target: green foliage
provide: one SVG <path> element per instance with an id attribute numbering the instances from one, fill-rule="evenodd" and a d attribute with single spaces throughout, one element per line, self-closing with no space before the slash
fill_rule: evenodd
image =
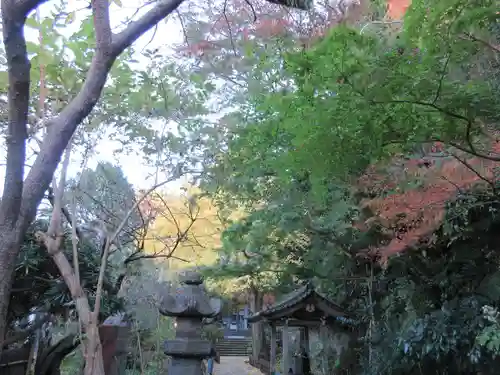
<path id="1" fill-rule="evenodd" d="M 493 285 L 499 262 L 496 246 L 498 227 L 497 192 L 460 191 L 459 199 L 446 207 L 445 224 L 434 233 L 432 244 L 418 243 L 413 250 L 391 260 L 384 270 L 366 258 L 366 249 L 377 244 L 380 234 L 375 230 L 361 232 L 351 225 L 367 215 L 360 208 L 355 183 L 371 164 L 380 163 L 391 166 L 394 157 L 413 157 L 424 143 L 438 140 L 461 148 L 485 150 L 490 146 L 483 136 L 485 128 L 494 130 L 499 119 L 497 53 L 486 42 L 498 40 L 498 16 L 495 2 L 447 1 L 436 4 L 414 0 L 401 31 L 375 35 L 342 25 L 331 29 L 327 35 L 310 48 L 300 52 L 292 49 L 271 61 L 271 91 L 257 85 L 238 112 L 228 115 L 232 132 L 226 150 L 219 153 L 206 186 L 224 210 L 244 210 L 245 216 L 228 221 L 219 252 L 220 265 L 206 271 L 213 278 L 240 282 L 234 290 L 257 286 L 263 290 L 292 289 L 300 280 L 315 279 L 326 293 L 350 311 L 358 323 L 357 330 L 360 334 L 356 373 L 368 375 L 389 374 L 395 375 L 491 373 L 497 364 L 498 342 L 497 317 L 490 321 L 485 317 L 484 306 L 499 306 L 498 292 Z M 416 181 L 414 189 L 424 188 Z"/>
<path id="2" fill-rule="evenodd" d="M 66 356 L 63 361 L 61 365 L 61 375 L 72 375 L 77 374 L 82 371 L 83 365 L 85 360 L 82 354 L 82 350 L 76 350 L 67 356 Z"/>
<path id="3" fill-rule="evenodd" d="M 175 127 L 170 123 L 167 130 L 150 119 L 161 119 L 165 124 L 173 120 L 179 122 L 177 126 L 188 128 L 192 126 L 193 118 L 208 112 L 204 106 L 211 87 L 205 82 L 196 84 L 188 79 L 190 73 L 158 52 L 146 49 L 140 53 L 150 62 L 147 66 L 138 66 L 138 61 L 134 58 L 139 52 L 129 48 L 117 58 L 112 67 L 102 94 L 96 106 L 78 129 L 73 141 L 73 151 L 83 152 L 85 158 L 92 154 L 93 148 L 105 136 L 106 140 L 118 142 L 122 147 L 117 151 L 126 153 L 142 151 L 146 163 L 162 165 L 163 170 L 175 168 L 180 160 L 171 160 L 173 154 L 185 153 L 190 144 L 177 134 Z M 27 20 L 27 26 L 37 39 L 27 42 L 28 55 L 31 65 L 31 99 L 29 122 L 30 134 L 43 139 L 42 129 L 45 124 L 41 120 L 56 115 L 77 95 L 83 84 L 94 53 L 95 41 L 93 19 L 90 13 L 83 10 L 77 13 L 67 11 L 68 7 L 63 0 L 51 3 L 53 10 L 47 17 L 39 18 L 35 12 Z M 6 67 L 2 52 L 0 60 L 0 92 L 5 93 L 7 88 Z M 0 107 L 1 118 L 6 114 L 6 108 Z M 40 109 L 42 98 L 44 102 Z"/>
<path id="4" fill-rule="evenodd" d="M 55 314 L 63 314 L 74 307 L 72 298 L 56 266 L 48 254 L 46 249 L 38 242 L 35 235 L 37 231 L 46 231 L 48 227 L 48 222 L 41 220 L 33 224 L 27 234 L 20 253 L 18 259 L 9 308 L 9 322 L 27 316 L 32 308 L 44 309 Z M 100 261 L 100 255 L 92 244 L 84 240 L 80 242 L 79 254 L 80 274 L 82 285 L 88 296 L 91 304 L 93 304 L 93 298 L 95 294 L 98 277 Z M 116 295 L 114 289 L 114 279 L 108 270 L 105 276 L 105 282 L 100 314 L 102 319 L 122 308 L 121 301 Z M 61 247 L 71 264 L 73 258 L 71 236 L 71 232 L 68 229 Z"/>
<path id="5" fill-rule="evenodd" d="M 408 16 L 408 26 L 396 38 L 362 34 L 346 26 L 335 27 L 319 42 L 310 49 L 299 53 L 294 52 L 284 55 L 286 72 L 277 79 L 281 82 L 291 80 L 293 84 L 277 92 L 254 96 L 254 112 L 245 117 L 244 129 L 235 141 L 236 159 L 241 153 L 237 145 L 245 145 L 245 155 L 264 165 L 259 170 L 272 169 L 284 182 L 309 170 L 314 190 L 325 192 L 325 180 L 349 182 L 364 171 L 368 165 L 414 148 L 417 143 L 439 140 L 445 142 L 465 144 L 481 131 L 478 122 L 489 123 L 498 120 L 498 93 L 485 74 L 479 77 L 476 62 L 488 55 L 493 62 L 492 50 L 480 42 L 472 40 L 474 35 L 483 35 L 498 19 L 494 2 L 485 2 L 481 10 L 472 2 L 442 2 L 427 15 L 428 6 L 423 2 L 415 2 Z"/>
<path id="6" fill-rule="evenodd" d="M 224 332 L 222 327 L 221 327 L 216 324 L 208 324 L 210 325 L 205 325 L 202 330 L 202 337 L 214 344 L 216 344 L 216 343 L 224 338 Z"/>
<path id="7" fill-rule="evenodd" d="M 31 84 L 31 110 L 30 125 L 33 131 L 40 131 L 39 116 L 46 117 L 59 113 L 79 91 L 82 86 L 93 56 L 95 44 L 93 21 L 90 15 L 81 21 L 81 27 L 74 31 L 70 31 L 70 23 L 76 22 L 74 13 L 69 13 L 64 10 L 65 4 L 54 4 L 54 9 L 51 15 L 45 18 L 38 19 L 34 12 L 27 20 L 27 25 L 31 30 L 36 32 L 43 43 L 33 42 L 27 42 L 28 55 L 31 65 L 31 81 L 39 84 Z M 130 66 L 132 50 L 129 50 L 120 56 L 115 63 L 109 75 L 109 81 L 113 84 L 107 84 L 100 101 L 90 116 L 86 118 L 74 142 L 79 145 L 83 145 L 85 141 L 85 135 L 104 131 L 103 125 L 116 125 L 118 130 L 123 123 L 130 123 L 130 115 L 133 108 L 128 98 L 125 99 L 123 93 L 134 89 L 137 84 L 137 74 Z M 41 97 L 45 100 L 43 110 L 39 105 Z M 141 123 L 135 122 L 136 127 Z"/>
<path id="8" fill-rule="evenodd" d="M 144 226 L 146 221 L 137 208 L 133 210 L 136 199 L 136 194 L 132 186 L 125 177 L 121 168 L 107 163 L 99 163 L 95 169 L 85 169 L 76 176 L 73 180 L 68 183 L 68 190 L 65 196 L 66 207 L 73 211 L 73 204 L 76 211 L 71 213 L 77 217 L 77 222 L 86 229 L 85 233 L 88 238 L 94 239 L 96 248 L 100 248 L 105 241 L 101 233 L 113 234 L 127 217 L 128 213 L 132 210 L 131 214 L 126 221 L 122 231 L 118 237 L 118 241 L 124 246 L 135 248 L 135 241 L 140 237 L 140 233 Z"/>
<path id="9" fill-rule="evenodd" d="M 82 285 L 87 294 L 91 306 L 93 306 L 101 261 L 101 252 L 107 234 L 115 231 L 134 204 L 135 192 L 124 176 L 120 168 L 105 163 L 98 165 L 95 170 L 86 169 L 82 171 L 78 179 L 70 182 L 70 187 L 65 197 L 65 206 L 75 219 L 81 235 L 78 246 L 79 271 Z M 46 232 L 49 220 L 40 215 L 40 219 L 33 224 L 26 237 L 18 261 L 10 306 L 11 320 L 18 319 L 28 314 L 31 308 L 42 308 L 56 314 L 63 314 L 74 307 L 72 299 L 58 269 L 43 246 L 36 239 L 36 231 Z M 118 295 L 118 278 L 122 270 L 118 267 L 129 250 L 135 250 L 137 231 L 142 228 L 143 222 L 137 212 L 133 212 L 118 240 L 122 243 L 121 249 L 124 253 L 115 255 L 110 259 L 104 280 L 104 293 L 101 303 L 100 317 L 104 318 L 124 307 Z M 70 226 L 65 226 L 65 238 L 62 248 L 70 263 L 73 262 L 72 236 Z M 77 211 L 73 213 L 73 200 Z M 52 213 L 48 211 L 47 218 Z"/>
<path id="10" fill-rule="evenodd" d="M 496 368 L 499 349 L 498 316 L 485 310 L 485 306 L 499 307 L 499 293 L 484 279 L 494 279 L 499 263 L 496 193 L 474 199 L 461 199 L 447 207 L 445 225 L 436 231 L 434 244 L 417 244 L 417 249 L 390 261 L 384 270 L 360 254 L 378 241 L 376 230 L 361 232 L 351 225 L 363 217 L 353 184 L 369 165 L 381 162 L 391 163 L 392 157 L 413 155 L 420 144 L 437 140 L 467 148 L 488 146 L 482 136 L 484 128 L 496 129 L 499 110 L 498 52 L 494 48 L 499 39 L 497 5 L 494 1 L 445 0 L 438 3 L 415 0 L 400 31 L 375 34 L 343 25 L 333 28 L 311 48 L 300 51 L 286 38 L 266 38 L 265 42 L 237 39 L 238 53 L 234 53 L 233 40 L 219 32 L 221 51 L 208 51 L 215 64 L 186 69 L 152 51 L 143 52 L 151 62 L 143 71 L 132 68 L 131 51 L 115 63 L 105 92 L 82 135 L 113 127 L 112 138 L 122 135 L 123 151 L 139 145 L 147 159 L 178 175 L 202 165 L 208 172 L 203 186 L 221 206 L 221 244 L 211 235 L 210 247 L 218 247 L 219 262 L 204 268 L 212 284 L 229 294 L 254 288 L 262 291 L 287 292 L 303 280 L 315 279 L 327 294 L 347 309 L 356 319 L 360 337 L 356 372 L 367 375 L 472 374 Z M 87 18 L 79 31 L 68 38 L 51 30 L 73 21 L 75 14 L 60 12 L 60 16 L 38 22 L 32 17 L 28 22 L 48 39 L 43 48 L 29 43 L 34 81 L 39 80 L 44 66 L 54 113 L 80 88 L 92 54 L 93 30 Z M 118 168 L 101 164 L 97 170 L 82 171 L 81 192 L 73 191 L 80 222 L 105 221 L 107 229 L 112 231 L 133 202 L 134 193 Z M 156 273 L 139 265 L 130 274 L 125 306 L 137 325 L 136 346 L 158 349 L 159 341 L 172 333 L 172 321 L 160 318 L 156 309 L 161 288 Z M 27 239 L 17 275 L 32 293 L 15 296 L 13 317 L 27 312 L 24 306 L 57 305 L 68 303 L 66 289 L 52 281 L 42 284 L 30 274 L 53 275 L 32 237 Z M 81 247 L 86 264 L 81 273 L 90 296 L 97 270 L 95 249 Z M 216 103 L 236 105 L 238 111 L 222 114 L 215 124 L 205 116 L 221 109 L 209 103 L 217 93 Z M 177 121 L 176 130 L 159 131 L 151 125 L 150 120 Z M 188 36 L 210 33 L 214 25 L 204 21 L 203 28 L 187 27 Z M 222 75 L 244 88 L 234 93 L 215 79 Z M 41 92 L 33 85 L 33 109 Z M 205 335 L 215 341 L 220 332 L 207 330 Z M 129 223 L 132 228 L 140 221 L 134 216 Z M 170 235 L 173 226 L 163 226 Z"/>

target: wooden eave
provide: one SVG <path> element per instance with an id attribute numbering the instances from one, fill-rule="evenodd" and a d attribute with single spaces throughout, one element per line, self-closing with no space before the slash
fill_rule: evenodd
<path id="1" fill-rule="evenodd" d="M 273 321 L 278 324 L 280 320 L 288 318 L 294 318 L 294 314 L 299 312 L 305 309 L 307 305 L 313 305 L 316 312 L 314 318 L 302 319 L 295 319 L 295 324 L 300 325 L 300 321 L 303 321 L 303 325 L 308 325 L 314 322 L 319 322 L 320 317 L 324 317 L 328 320 L 332 319 L 344 322 L 348 321 L 347 314 L 341 307 L 330 300 L 322 294 L 317 292 L 313 284 L 310 282 L 304 286 L 289 294 L 285 299 L 266 308 L 249 317 L 249 323 L 254 323 L 262 320 Z"/>

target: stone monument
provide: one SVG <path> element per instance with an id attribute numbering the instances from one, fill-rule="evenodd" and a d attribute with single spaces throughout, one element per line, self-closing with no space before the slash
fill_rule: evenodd
<path id="1" fill-rule="evenodd" d="M 221 310 L 221 300 L 209 298 L 203 286 L 201 276 L 198 272 L 188 271 L 180 277 L 180 286 L 171 294 L 164 296 L 160 308 L 160 314 L 176 318 L 176 324 L 175 339 L 165 341 L 165 354 L 171 357 L 168 366 L 168 375 L 203 375 L 202 364 L 203 359 L 208 358 L 213 352 L 213 345 L 208 341 L 202 339 L 201 334 L 203 319 L 215 317 Z"/>

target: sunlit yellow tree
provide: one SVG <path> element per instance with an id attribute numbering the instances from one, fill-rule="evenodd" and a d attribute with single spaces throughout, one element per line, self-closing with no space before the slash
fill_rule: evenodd
<path id="1" fill-rule="evenodd" d="M 218 211 L 209 198 L 203 197 L 198 189 L 187 185 L 180 194 L 164 193 L 157 193 L 154 198 L 155 208 L 155 219 L 150 229 L 144 245 L 145 252 L 152 257 L 155 257 L 157 262 L 162 265 L 164 269 L 179 270 L 189 267 L 196 267 L 214 264 L 217 260 L 217 254 L 215 250 L 220 246 L 220 235 L 223 225 L 219 216 Z"/>

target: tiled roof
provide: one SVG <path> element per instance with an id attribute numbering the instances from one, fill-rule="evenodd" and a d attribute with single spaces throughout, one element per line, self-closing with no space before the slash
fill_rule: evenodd
<path id="1" fill-rule="evenodd" d="M 329 307 L 329 311 L 325 311 L 325 313 L 338 318 L 342 321 L 348 320 L 346 317 L 347 313 L 338 305 L 333 302 L 321 293 L 317 292 L 312 282 L 308 282 L 308 283 L 287 295 L 280 301 L 266 308 L 250 317 L 248 322 L 255 322 L 263 318 L 272 318 L 272 316 L 292 307 L 313 296 L 315 300 L 323 302 L 325 305 Z"/>

